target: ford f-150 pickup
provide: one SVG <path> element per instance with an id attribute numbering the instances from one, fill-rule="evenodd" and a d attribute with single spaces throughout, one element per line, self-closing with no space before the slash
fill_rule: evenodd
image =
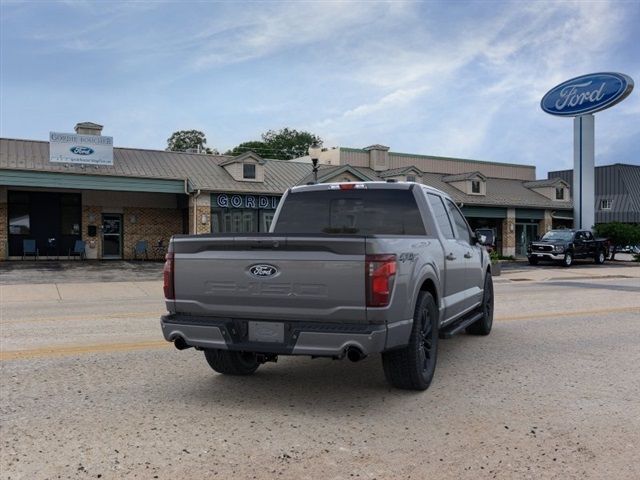
<path id="1" fill-rule="evenodd" d="M 494 301 L 490 259 L 482 244 L 485 238 L 472 232 L 455 203 L 443 192 L 415 183 L 368 182 L 364 183 L 318 184 L 290 188 L 278 205 L 269 234 L 217 234 L 173 236 L 169 246 L 164 269 L 164 290 L 168 314 L 161 317 L 162 335 L 179 349 L 193 347 L 203 351 L 208 364 L 219 374 L 250 375 L 264 362 L 276 360 L 278 355 L 303 355 L 357 361 L 368 355 L 381 353 L 385 376 L 397 388 L 423 390 L 429 387 L 435 371 L 439 338 L 447 338 L 461 331 L 476 335 L 489 335 L 492 326 Z"/>
<path id="2" fill-rule="evenodd" d="M 570 267 L 573 263 L 574 259 L 592 259 L 598 264 L 603 264 L 608 256 L 608 241 L 605 239 L 594 239 L 592 232 L 587 230 L 551 230 L 544 235 L 540 240 L 529 243 L 527 254 L 528 260 L 531 265 L 535 265 L 540 261 L 552 261 L 561 263 L 564 267 Z"/>

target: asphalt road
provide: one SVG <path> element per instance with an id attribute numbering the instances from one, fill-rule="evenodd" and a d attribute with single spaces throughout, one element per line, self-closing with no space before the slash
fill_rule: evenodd
<path id="1" fill-rule="evenodd" d="M 484 339 L 464 335 L 442 342 L 435 380 L 428 392 L 418 393 L 393 390 L 386 385 L 378 356 L 357 363 L 289 357 L 261 367 L 252 378 L 232 378 L 213 373 L 201 354 L 193 349 L 180 352 L 163 342 L 157 318 L 163 310 L 160 285 L 147 286 L 124 299 L 61 296 L 57 301 L 11 301 L 6 291 L 1 303 L 0 398 L 0 478 L 42 479 L 47 478 L 302 478 L 347 479 L 427 478 L 638 479 L 640 470 L 640 268 L 598 270 L 598 279 L 586 270 L 555 276 L 552 270 L 518 270 L 496 280 L 496 320 L 492 334 Z"/>

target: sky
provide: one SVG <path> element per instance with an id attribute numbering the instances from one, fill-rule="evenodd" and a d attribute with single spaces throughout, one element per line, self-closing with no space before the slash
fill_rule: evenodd
<path id="1" fill-rule="evenodd" d="M 526 1 L 358 2 L 324 1 L 309 2 L 23 1 L 0 1 L 0 137 L 47 140 L 50 131 L 71 132 L 76 122 L 89 121 L 104 125 L 103 134 L 113 136 L 115 146 L 164 149 L 168 138 L 175 130 L 196 129 L 204 131 L 209 146 L 222 152 L 244 141 L 257 140 L 264 131 L 286 127 L 310 131 L 324 139 L 324 145 L 360 148 L 379 142 L 398 152 L 536 165 L 538 178 L 545 178 L 547 171 L 573 167 L 573 119 L 550 116 L 538 107 L 544 93 L 564 80 L 590 72 L 613 71 L 624 73 L 640 83 L 640 1 Z M 616 163 L 640 164 L 640 86 L 622 103 L 596 114 L 596 165 Z"/>

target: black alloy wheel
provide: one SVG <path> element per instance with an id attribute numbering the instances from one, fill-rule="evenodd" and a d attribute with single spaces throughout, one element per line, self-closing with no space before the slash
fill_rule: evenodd
<path id="1" fill-rule="evenodd" d="M 426 390 L 431 383 L 434 375 L 437 361 L 439 314 L 434 298 L 429 292 L 421 292 L 415 308 L 412 329 L 408 345 L 399 349 L 383 352 L 382 359 L 385 376 L 388 382 L 396 388 L 411 390 Z"/>

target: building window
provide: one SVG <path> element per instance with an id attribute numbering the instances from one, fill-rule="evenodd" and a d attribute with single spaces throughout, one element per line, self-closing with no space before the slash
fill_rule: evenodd
<path id="1" fill-rule="evenodd" d="M 478 180 L 473 180 L 472 183 L 472 193 L 476 194 L 480 194 L 481 192 L 480 181 Z"/>
<path id="2" fill-rule="evenodd" d="M 612 200 L 610 199 L 604 199 L 600 201 L 600 209 L 603 210 L 611 210 L 612 206 Z"/>
<path id="3" fill-rule="evenodd" d="M 27 193 L 17 192 L 9 192 L 9 234 L 16 235 L 26 235 L 30 234 L 30 219 L 29 196 Z"/>
<path id="4" fill-rule="evenodd" d="M 256 177 L 256 165 L 252 163 L 243 163 L 243 178 L 246 179 L 255 179 Z"/>
<path id="5" fill-rule="evenodd" d="M 407 174 L 406 181 L 411 182 L 415 182 L 416 180 L 416 176 L 414 175 L 408 175 Z"/>
<path id="6" fill-rule="evenodd" d="M 564 188 L 562 187 L 558 187 L 554 190 L 556 190 L 556 200 L 564 200 Z"/>

